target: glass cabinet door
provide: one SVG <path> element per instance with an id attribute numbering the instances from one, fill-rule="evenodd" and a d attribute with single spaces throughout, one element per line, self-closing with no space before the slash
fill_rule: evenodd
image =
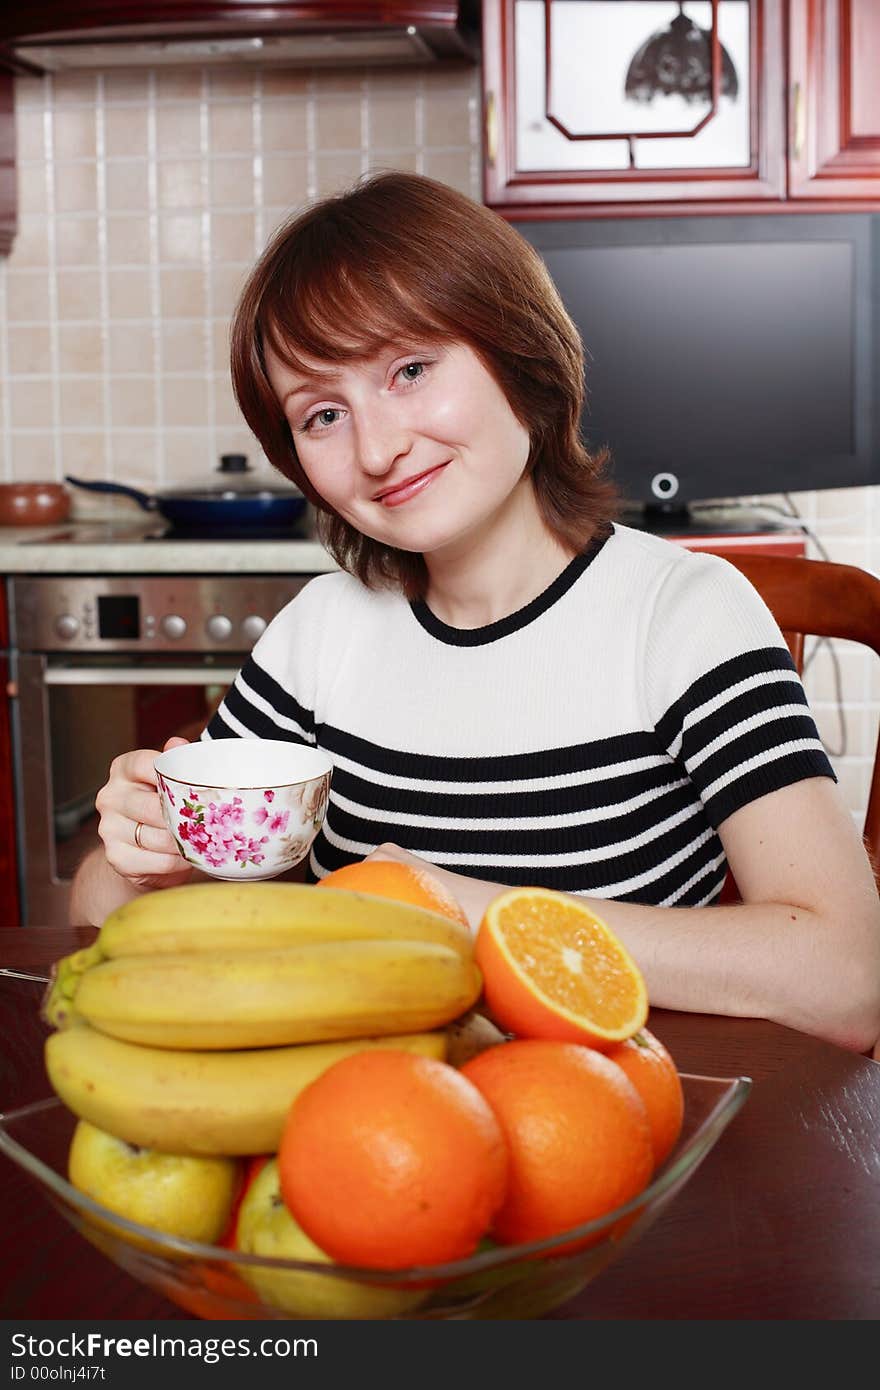
<path id="1" fill-rule="evenodd" d="M 484 19 L 484 67 L 486 75 L 487 200 L 491 203 L 680 201 L 781 197 L 784 192 L 781 0 L 490 0 Z"/>

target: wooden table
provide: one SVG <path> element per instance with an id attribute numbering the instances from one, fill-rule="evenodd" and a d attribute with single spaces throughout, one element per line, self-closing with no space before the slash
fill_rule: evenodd
<path id="1" fill-rule="evenodd" d="M 755 1081 L 747 1102 L 698 1171 L 652 1227 L 621 1260 L 550 1317 L 560 1319 L 874 1319 L 880 1317 L 880 1064 L 761 1020 L 739 1020 L 655 1010 L 649 1023 L 671 1050 L 681 1070 L 716 1076 L 749 1075 Z M 8 1319 L 182 1319 L 188 1315 L 128 1277 L 72 1231 L 14 1165 L 0 1155 L 0 1227 L 4 1234 L 1 1316 Z M 44 1030 L 36 1012 L 42 986 L 0 977 L 0 1107 L 4 1110 L 50 1094 L 41 1059 Z M 43 973 L 51 961 L 93 938 L 90 930 L 24 928 L 0 931 L 0 965 Z"/>

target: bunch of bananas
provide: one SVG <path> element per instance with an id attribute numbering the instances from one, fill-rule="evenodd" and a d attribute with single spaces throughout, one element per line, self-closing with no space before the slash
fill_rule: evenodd
<path id="1" fill-rule="evenodd" d="M 458 1064 L 467 1055 L 501 1036 L 472 1010 L 483 987 L 467 929 L 450 919 L 412 905 L 347 891 L 292 883 L 192 884 L 143 895 L 109 915 L 94 945 L 57 962 L 42 1014 L 53 1029 L 45 1046 L 46 1069 L 55 1092 L 75 1115 L 135 1146 L 182 1155 L 248 1155 L 276 1152 L 285 1116 L 297 1094 L 337 1059 L 366 1048 L 395 1047 Z"/>

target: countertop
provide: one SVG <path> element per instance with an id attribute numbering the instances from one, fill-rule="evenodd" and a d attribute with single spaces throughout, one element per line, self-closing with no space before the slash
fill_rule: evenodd
<path id="1" fill-rule="evenodd" d="M 315 574 L 339 568 L 315 537 L 310 513 L 299 537 L 288 539 L 191 539 L 154 541 L 148 538 L 167 525 L 159 516 L 146 517 L 136 508 L 92 514 L 78 514 L 67 522 L 42 527 L 0 527 L 0 575 L 31 574 L 174 574 L 186 573 Z M 754 549 L 757 536 L 764 552 L 790 553 L 793 538 L 802 545 L 802 533 L 746 512 L 722 511 L 715 513 L 702 509 L 691 525 L 678 528 L 673 537 L 699 549 Z M 639 519 L 624 515 L 621 519 L 631 525 Z M 674 535 L 670 527 L 657 533 Z M 63 538 L 75 534 L 76 543 Z"/>
<path id="2" fill-rule="evenodd" d="M 216 574 L 225 573 L 314 574 L 338 569 L 322 545 L 309 534 L 293 539 L 214 539 L 152 540 L 147 538 L 163 526 L 156 518 L 141 521 L 127 513 L 115 517 L 73 519 L 50 527 L 0 527 L 0 574 Z"/>

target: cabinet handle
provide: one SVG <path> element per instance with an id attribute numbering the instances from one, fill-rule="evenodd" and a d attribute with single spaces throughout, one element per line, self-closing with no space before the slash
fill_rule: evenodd
<path id="1" fill-rule="evenodd" d="M 496 163 L 498 138 L 496 98 L 494 92 L 490 91 L 486 95 L 485 116 L 485 134 L 487 163 L 490 168 L 494 168 Z"/>
<path id="2" fill-rule="evenodd" d="M 792 133 L 793 157 L 794 161 L 800 161 L 803 153 L 805 133 L 805 113 L 802 84 L 798 81 L 793 85 L 792 96 Z"/>

